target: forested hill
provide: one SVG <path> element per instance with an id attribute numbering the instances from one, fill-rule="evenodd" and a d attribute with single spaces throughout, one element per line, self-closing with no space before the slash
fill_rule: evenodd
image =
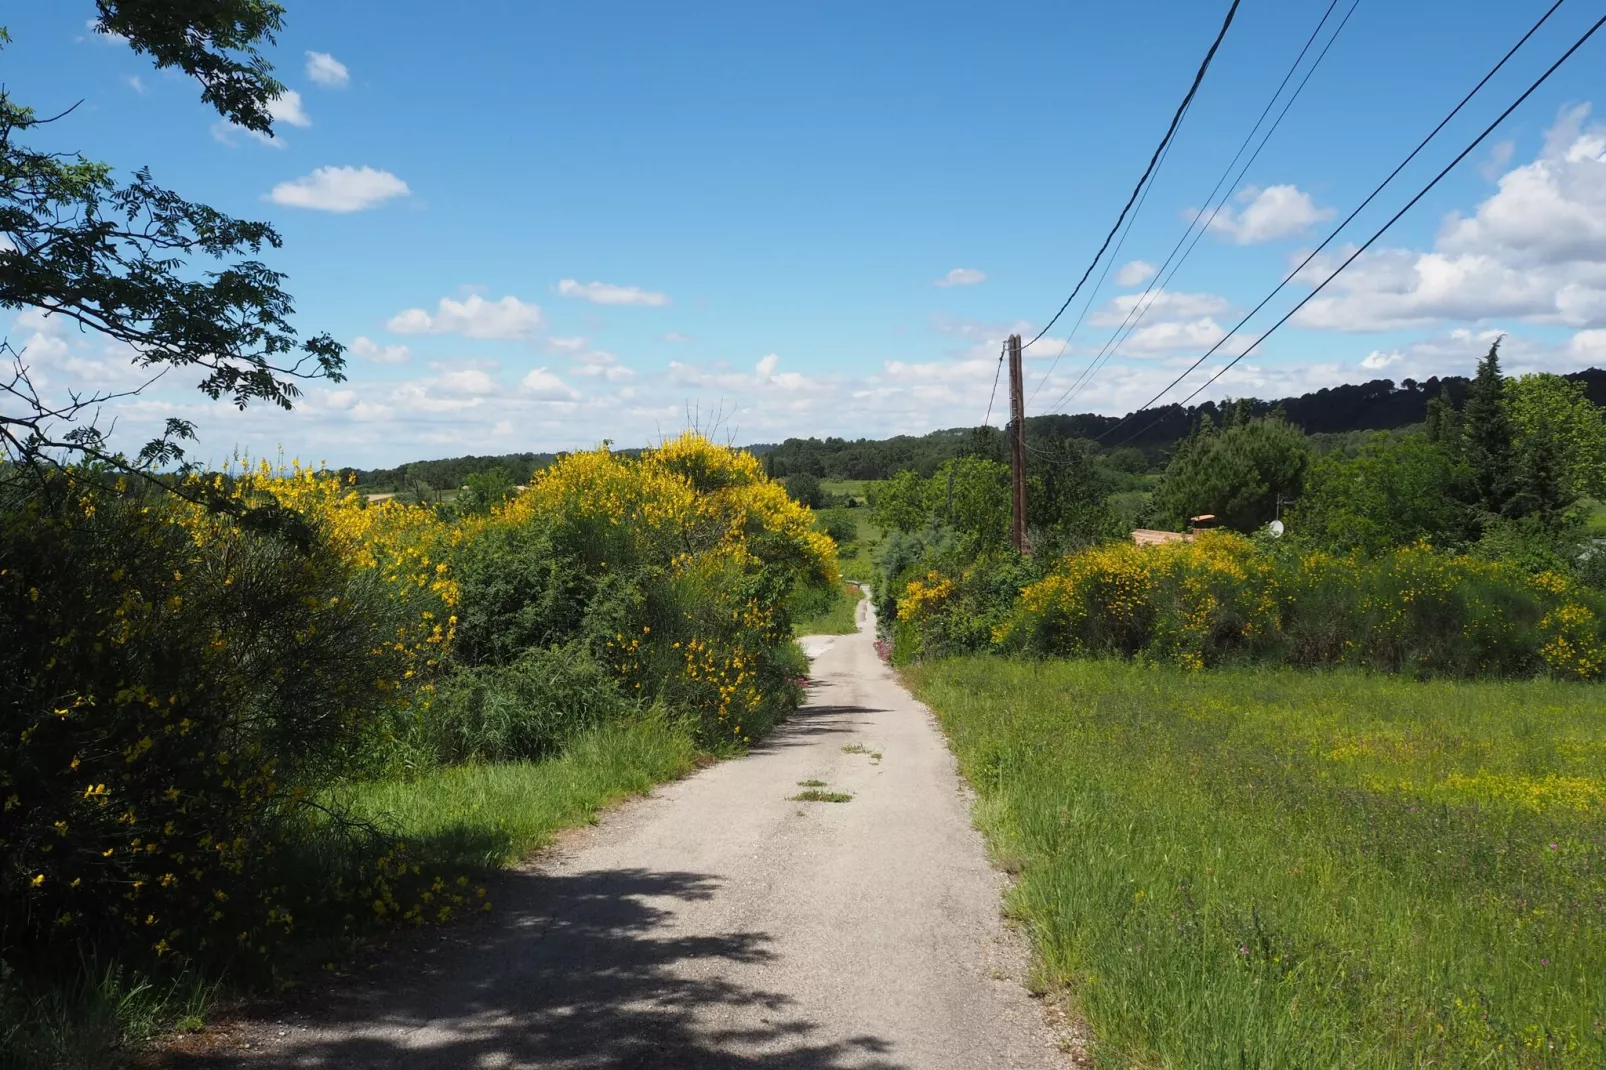
<path id="1" fill-rule="evenodd" d="M 1421 381 L 1378 379 L 1275 400 L 1249 399 L 1254 414 L 1259 415 L 1280 407 L 1289 420 L 1311 434 L 1393 429 L 1424 422 L 1428 402 L 1447 388 L 1458 409 L 1464 403 L 1468 379 L 1452 376 Z M 804 472 L 827 478 L 880 479 L 907 468 L 928 475 L 944 461 L 968 449 L 974 441 L 974 428 L 953 428 L 918 436 L 898 436 L 883 440 L 789 439 L 778 445 L 752 446 L 753 452 L 763 454 L 773 476 Z M 1166 405 L 1129 420 L 1102 445 L 1139 447 L 1152 458 L 1186 435 L 1195 422 L 1205 415 L 1219 421 L 1221 410 L 1215 402 L 1194 406 Z M 1088 414 L 1027 417 L 1027 438 L 1062 437 L 1096 439 L 1121 423 L 1120 418 Z M 1584 383 L 1591 401 L 1606 407 L 1606 370 L 1592 368 L 1566 376 Z"/>
<path id="2" fill-rule="evenodd" d="M 773 476 L 804 472 L 828 478 L 881 479 L 906 468 L 928 475 L 944 461 L 968 449 L 974 441 L 974 428 L 953 428 L 916 436 L 896 436 L 885 440 L 793 438 L 779 444 L 753 444 L 746 448 L 765 458 Z M 1258 415 L 1280 406 L 1290 420 L 1311 434 L 1394 429 L 1424 421 L 1427 402 L 1447 387 L 1458 408 L 1464 402 L 1468 379 L 1455 376 L 1420 381 L 1407 379 L 1398 385 L 1387 379 L 1329 388 L 1296 397 L 1267 401 L 1251 399 L 1253 411 Z M 361 486 L 387 490 L 424 485 L 437 489 L 460 487 L 469 475 L 502 466 L 520 484 L 556 458 L 554 453 L 520 453 L 494 456 L 473 456 L 415 461 L 387 469 L 355 470 Z M 1208 401 L 1196 407 L 1164 406 L 1130 421 L 1106 442 L 1142 448 L 1152 459 L 1183 436 L 1201 415 L 1220 418 L 1219 406 Z M 1080 414 L 1028 417 L 1028 437 L 1096 438 L 1121 422 L 1116 417 Z M 1584 383 L 1594 403 L 1606 406 L 1606 371 L 1593 368 L 1566 376 Z M 1138 431 L 1128 443 L 1121 441 Z"/>

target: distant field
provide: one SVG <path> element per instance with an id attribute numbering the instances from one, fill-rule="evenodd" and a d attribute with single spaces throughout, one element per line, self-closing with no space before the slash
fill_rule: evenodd
<path id="1" fill-rule="evenodd" d="M 1602 1067 L 1606 1053 L 1606 689 L 1552 682 L 1428 683 L 1344 673 L 1224 671 L 1192 674 L 1118 662 L 1027 662 L 973 657 L 914 666 L 906 678 L 940 716 L 979 799 L 978 817 L 1003 865 L 1022 874 L 1008 902 L 1036 941 L 1041 983 L 1065 988 L 1094 1028 L 1099 1067 Z"/>
<path id="2" fill-rule="evenodd" d="M 872 578 L 873 568 L 871 554 L 882 538 L 883 531 L 872 521 L 869 508 L 861 506 L 853 508 L 839 508 L 817 511 L 821 519 L 836 518 L 844 519 L 854 525 L 857 534 L 853 541 L 838 547 L 842 575 L 844 579 L 867 582 Z"/>
<path id="3" fill-rule="evenodd" d="M 867 487 L 873 481 L 863 480 L 821 480 L 821 490 L 831 494 L 852 496 L 863 502 Z"/>
<path id="4" fill-rule="evenodd" d="M 1586 513 L 1586 530 L 1590 535 L 1598 537 L 1606 537 L 1606 503 L 1591 499 L 1586 499 L 1580 504 Z"/>
<path id="5" fill-rule="evenodd" d="M 862 591 L 856 586 L 845 582 L 840 585 L 833 597 L 816 606 L 810 607 L 812 611 L 794 621 L 793 631 L 795 635 L 833 635 L 850 634 L 856 630 L 855 616 L 858 603 L 863 597 Z"/>

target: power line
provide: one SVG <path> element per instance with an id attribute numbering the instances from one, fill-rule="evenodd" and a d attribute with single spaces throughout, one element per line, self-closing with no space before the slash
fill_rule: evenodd
<path id="1" fill-rule="evenodd" d="M 988 426 L 990 421 L 990 412 L 995 400 L 997 387 L 1003 364 L 1005 349 L 1002 347 L 1000 353 L 995 371 L 995 377 L 990 396 L 986 414 L 982 426 Z M 1007 347 L 1007 341 L 1004 345 Z"/>
<path id="2" fill-rule="evenodd" d="M 1240 329 L 1261 310 L 1355 219 L 1443 129 L 1533 35 L 1537 32 L 1565 0 L 1556 1 L 1525 34 L 1500 59 L 1456 105 L 1376 187 L 1269 293 L 1229 331 L 1175 379 L 1148 401 L 1097 437 L 1101 441 L 1131 419 L 1152 406 L 1179 384 L 1216 352 Z"/>
<path id="3" fill-rule="evenodd" d="M 1178 107 L 1164 136 L 1156 147 L 1146 168 L 1100 248 L 1069 296 L 1044 328 L 1021 348 L 1028 348 L 1042 337 L 1064 313 L 1081 289 L 1109 246 L 1154 170 L 1161 155 L 1170 142 L 1195 95 L 1236 14 L 1241 0 L 1232 0 L 1232 4 L 1218 33 L 1197 71 L 1189 90 Z"/>
<path id="4" fill-rule="evenodd" d="M 1207 217 L 1202 210 L 1189 225 L 1147 287 L 1128 311 L 1127 315 L 1072 385 L 1055 401 L 1051 408 L 1064 406 L 1092 381 L 1092 377 L 1119 353 L 1120 349 L 1136 330 L 1158 299 L 1144 301 L 1157 287 L 1163 293 L 1221 211 L 1232 192 L 1255 162 L 1338 38 L 1358 7 L 1360 0 L 1353 0 L 1348 10 L 1249 157 L 1229 184 L 1228 178 L 1335 10 L 1339 0 L 1332 0 L 1329 6 L 1213 189 L 1203 202 L 1207 206 L 1221 193 Z"/>
<path id="5" fill-rule="evenodd" d="M 1374 243 L 1473 151 L 1514 111 L 1547 80 L 1606 23 L 1606 16 L 1602 16 L 1520 96 L 1492 122 L 1403 207 L 1348 257 L 1305 297 L 1263 333 L 1241 353 L 1230 361 L 1179 404 L 1185 405 L 1258 347 L 1267 337 L 1285 323 L 1319 293 Z M 1116 445 L 1124 444 L 1155 425 L 1157 419 Z"/>

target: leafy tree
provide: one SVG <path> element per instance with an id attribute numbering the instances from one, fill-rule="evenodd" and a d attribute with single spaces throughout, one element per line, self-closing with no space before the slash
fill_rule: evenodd
<path id="1" fill-rule="evenodd" d="M 1460 456 L 1463 434 L 1461 417 L 1455 406 L 1447 383 L 1439 395 L 1427 402 L 1425 431 L 1428 441 L 1442 445 L 1451 456 Z"/>
<path id="2" fill-rule="evenodd" d="M 1606 496 L 1606 422 L 1601 409 L 1588 399 L 1583 385 L 1553 374 L 1533 374 L 1506 381 L 1505 396 L 1513 432 L 1515 459 L 1515 502 L 1518 512 L 1552 518 L 1582 498 Z"/>
<path id="3" fill-rule="evenodd" d="M 1479 361 L 1477 373 L 1470 386 L 1463 415 L 1465 456 L 1471 472 L 1476 505 L 1486 514 L 1503 515 L 1513 495 L 1514 456 L 1512 427 L 1507 407 L 1507 398 L 1498 356 L 1500 342 L 1497 338 L 1486 356 Z"/>
<path id="4" fill-rule="evenodd" d="M 823 503 L 823 493 L 818 476 L 808 472 L 797 472 L 785 478 L 786 492 L 796 501 L 811 508 L 819 508 Z"/>
<path id="5" fill-rule="evenodd" d="M 487 514 L 514 496 L 516 488 L 512 475 L 504 468 L 497 466 L 487 470 L 471 474 L 466 477 L 464 485 L 457 498 L 458 508 L 464 512 L 476 514 Z"/>
<path id="6" fill-rule="evenodd" d="M 1039 550 L 1062 550 L 1091 543 L 1101 536 L 1115 533 L 1113 514 L 1106 503 L 1110 489 L 1109 480 L 1083 440 L 1052 439 L 1028 450 L 1028 524 L 1033 533 L 1033 545 Z"/>
<path id="7" fill-rule="evenodd" d="M 1298 498 L 1311 455 L 1305 434 L 1278 415 L 1247 419 L 1220 430 L 1207 420 L 1201 422 L 1175 453 L 1155 494 L 1154 507 L 1159 522 L 1181 529 L 1191 516 L 1208 513 L 1217 516 L 1220 525 L 1244 532 L 1254 531 L 1275 517 L 1278 498 Z"/>
<path id="8" fill-rule="evenodd" d="M 30 149 L 23 141 L 44 125 L 67 120 L 72 108 L 45 119 L 0 87 L 0 237 L 0 308 L 35 308 L 120 344 L 134 365 L 156 376 L 169 369 L 197 370 L 200 390 L 212 399 L 227 398 L 240 409 L 259 401 L 289 409 L 300 395 L 298 381 L 311 378 L 343 379 L 343 348 L 325 333 L 302 340 L 291 325 L 294 309 L 281 275 L 255 258 L 264 249 L 281 245 L 279 234 L 266 223 L 235 219 L 159 186 L 146 168 L 121 181 L 110 166 L 81 156 Z M 197 79 L 203 101 L 244 129 L 271 135 L 270 103 L 283 89 L 257 48 L 272 43 L 283 19 L 283 7 L 269 0 L 97 0 L 99 30 L 124 36 L 131 48 Z M 27 467 L 75 456 L 141 472 L 183 460 L 182 441 L 195 437 L 191 423 L 175 418 L 130 461 L 113 455 L 91 415 L 112 394 L 47 396 L 37 390 L 24 354 L 1 342 L 13 368 L 0 384 L 0 452 Z"/>
<path id="9" fill-rule="evenodd" d="M 1008 466 L 985 458 L 970 456 L 947 460 L 924 484 L 924 498 L 927 518 L 955 529 L 967 552 L 984 552 L 1001 550 L 1009 545 L 1011 512 L 1010 475 Z"/>
<path id="10" fill-rule="evenodd" d="M 923 481 L 915 471 L 906 470 L 897 473 L 871 490 L 870 502 L 875 522 L 887 530 L 908 534 L 915 532 L 925 524 L 927 517 Z"/>
<path id="11" fill-rule="evenodd" d="M 1443 547 L 1469 538 L 1467 512 L 1461 500 L 1468 490 L 1468 472 L 1453 460 L 1444 445 L 1425 434 L 1413 434 L 1392 442 L 1380 432 L 1354 456 L 1332 452 L 1313 463 L 1303 495 L 1289 517 L 1290 537 L 1338 552 L 1360 551 L 1373 553 L 1425 539 Z"/>

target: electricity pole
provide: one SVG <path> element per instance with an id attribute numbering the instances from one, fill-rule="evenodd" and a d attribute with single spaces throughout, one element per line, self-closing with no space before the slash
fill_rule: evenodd
<path id="1" fill-rule="evenodd" d="M 1021 339 L 1017 333 L 1009 337 L 1008 348 L 1011 401 L 1011 416 L 1009 438 L 1012 482 L 1012 541 L 1015 552 L 1023 554 L 1027 553 L 1026 536 L 1026 460 Z"/>

